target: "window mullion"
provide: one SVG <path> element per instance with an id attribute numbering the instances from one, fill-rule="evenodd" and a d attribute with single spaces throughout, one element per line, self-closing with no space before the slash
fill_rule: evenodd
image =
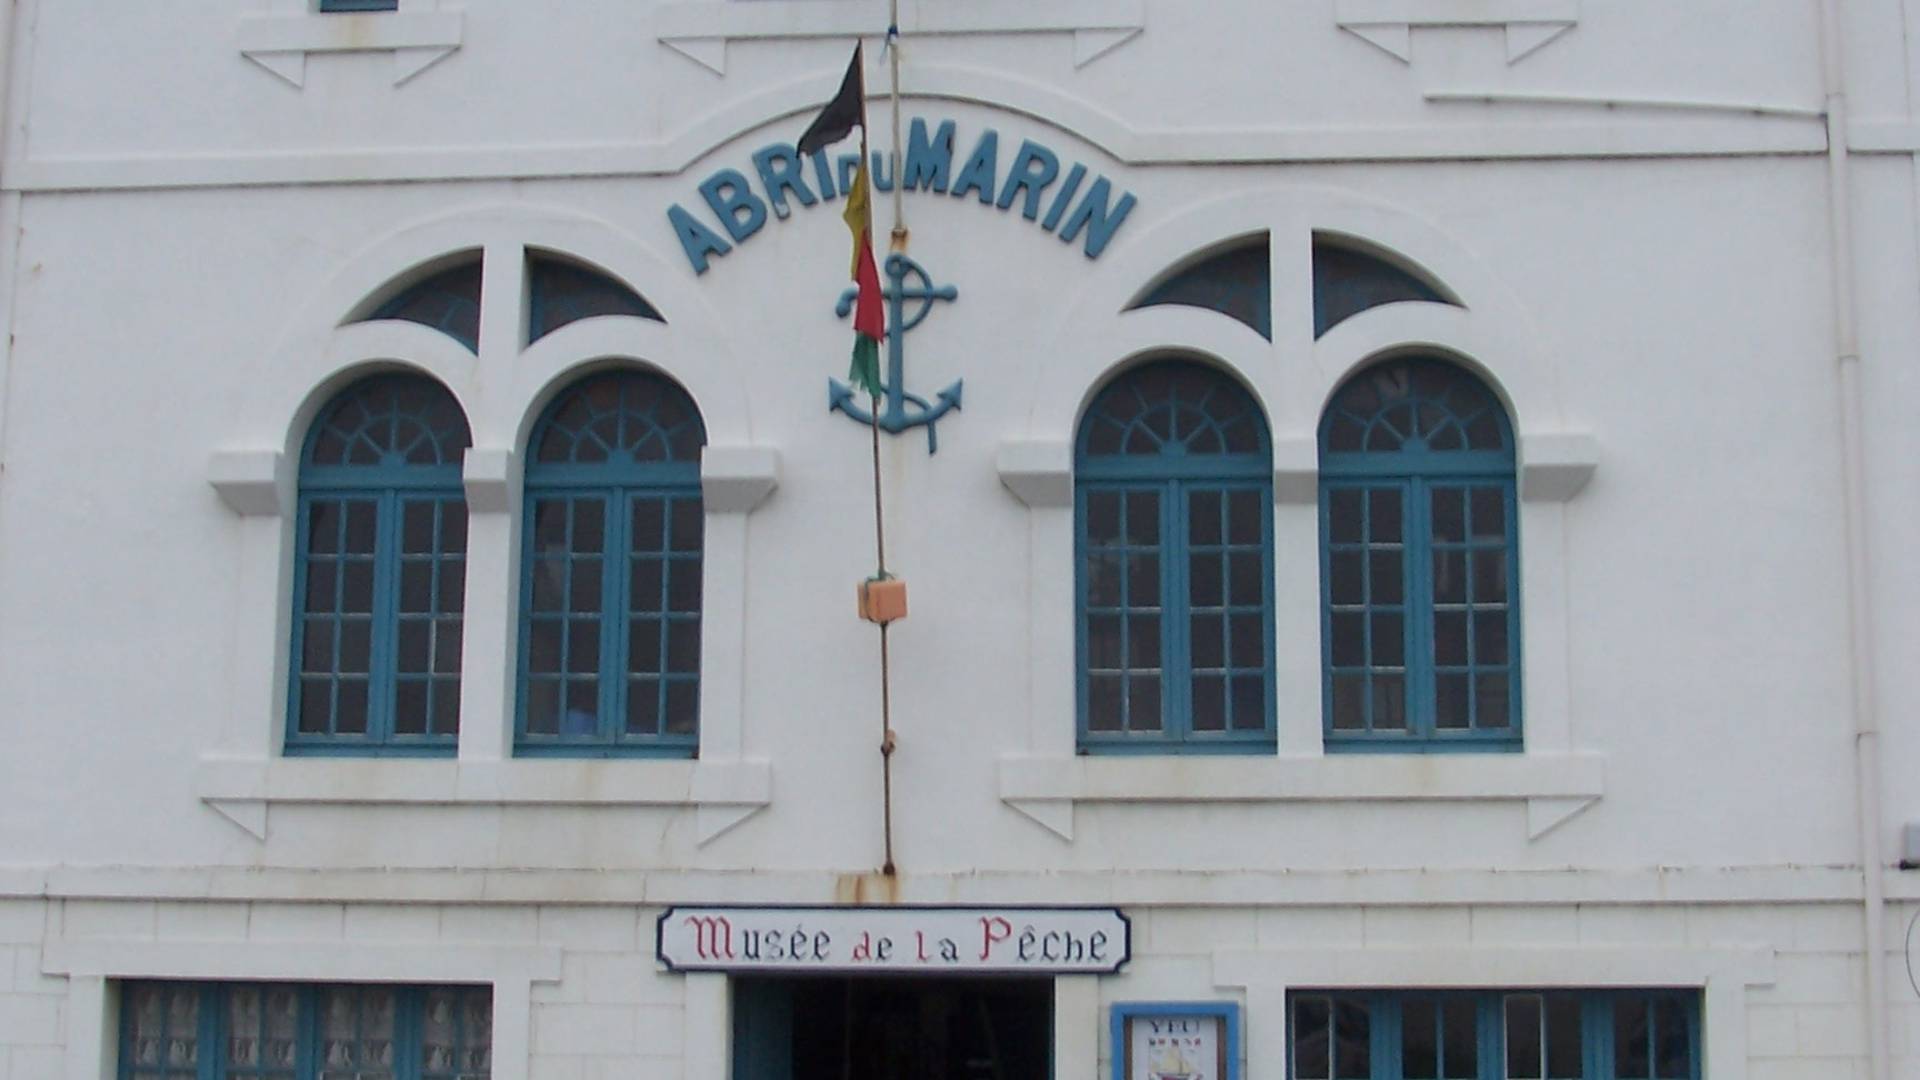
<path id="1" fill-rule="evenodd" d="M 422 1040 L 422 991 L 417 988 L 403 988 L 396 991 L 393 1080 L 420 1080 L 423 1059 Z"/>
<path id="2" fill-rule="evenodd" d="M 599 675 L 600 734 L 607 744 L 615 743 L 625 727 L 625 658 L 628 623 L 625 601 L 630 570 L 632 493 L 624 489 L 607 488 L 604 495 L 605 513 L 604 517 Z"/>
<path id="3" fill-rule="evenodd" d="M 383 745 L 390 743 L 394 734 L 393 718 L 397 667 L 399 544 L 401 507 L 398 493 L 390 488 L 380 492 L 376 505 L 373 581 L 373 616 L 370 631 L 370 657 L 368 683 L 368 740 Z"/>
<path id="4" fill-rule="evenodd" d="M 199 1040 L 197 1071 L 200 1080 L 223 1080 L 225 1049 L 222 1015 L 224 1011 L 225 993 L 221 985 L 209 983 L 199 987 L 200 1007 L 196 1035 Z"/>
<path id="5" fill-rule="evenodd" d="M 1583 996 L 1581 1003 L 1582 1057 L 1583 1069 L 1588 1080 L 1611 1080 L 1615 1074 L 1615 1065 L 1612 1032 L 1614 997 L 1608 994 L 1589 994 Z"/>
<path id="6" fill-rule="evenodd" d="M 1184 483 L 1169 479 L 1161 487 L 1159 560 L 1160 564 L 1161 686 L 1164 733 L 1169 739 L 1185 741 L 1192 735 L 1192 700 L 1193 668 L 1191 655 L 1189 559 L 1185 532 Z"/>
<path id="7" fill-rule="evenodd" d="M 1504 1034 L 1504 992 L 1493 991 L 1476 994 L 1477 1045 L 1477 1055 L 1479 1080 L 1505 1080 L 1506 1050 Z"/>
<path id="8" fill-rule="evenodd" d="M 1433 581 L 1433 544 L 1430 499 L 1427 480 L 1416 476 L 1402 481 L 1399 486 L 1404 505 L 1402 516 L 1402 543 L 1406 609 L 1404 630 L 1408 736 L 1426 741 L 1435 735 L 1434 697 L 1435 693 L 1432 628 L 1434 616 Z"/>
<path id="9" fill-rule="evenodd" d="M 1401 996 L 1384 994 L 1371 995 L 1369 1033 L 1369 1070 L 1373 1080 L 1401 1080 L 1404 1075 Z"/>

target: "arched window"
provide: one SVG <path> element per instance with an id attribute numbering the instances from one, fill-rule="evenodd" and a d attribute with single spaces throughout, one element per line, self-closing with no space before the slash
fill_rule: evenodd
<path id="1" fill-rule="evenodd" d="M 589 376 L 559 394 L 531 431 L 525 480 L 526 531 L 521 607 L 517 749 L 521 754 L 694 756 L 697 750 L 703 515 L 699 465 L 705 430 L 691 398 L 674 383 L 650 373 L 622 370 Z"/>
<path id="2" fill-rule="evenodd" d="M 439 331 L 458 341 L 470 351 L 477 353 L 480 317 L 482 258 L 478 252 L 470 252 L 447 268 L 409 285 L 390 296 L 367 314 L 362 321 L 397 320 L 413 322 Z"/>
<path id="3" fill-rule="evenodd" d="M 1457 365 L 1435 357 L 1408 357 L 1375 364 L 1353 376 L 1333 396 L 1320 425 L 1325 736 L 1327 749 L 1520 749 L 1515 458 L 1512 427 L 1502 406 L 1482 382 Z"/>
<path id="4" fill-rule="evenodd" d="M 1080 425 L 1075 458 L 1080 746 L 1088 752 L 1257 751 L 1274 745 L 1272 631 L 1272 464 L 1267 424 L 1256 401 L 1231 378 L 1198 362 L 1163 360 L 1130 369 L 1101 390 Z"/>
<path id="5" fill-rule="evenodd" d="M 315 419 L 300 458 L 290 716 L 285 750 L 290 754 L 395 753 L 452 754 L 457 732 L 468 511 L 461 482 L 462 455 L 472 440 L 462 410 L 444 387 L 424 376 L 393 374 L 363 378 L 329 401 Z"/>
<path id="6" fill-rule="evenodd" d="M 665 322 L 658 311 L 645 299 L 623 284 L 602 273 L 553 254 L 529 248 L 525 262 L 528 298 L 528 338 L 529 344 L 574 321 L 595 316 L 624 315 Z"/>

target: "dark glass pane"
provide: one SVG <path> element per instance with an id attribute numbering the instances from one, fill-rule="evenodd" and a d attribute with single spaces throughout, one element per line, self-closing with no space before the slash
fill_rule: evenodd
<path id="1" fill-rule="evenodd" d="M 1373 614 L 1370 618 L 1370 640 L 1371 654 L 1369 658 L 1371 666 L 1378 668 L 1404 668 L 1404 623 L 1402 614 L 1391 612 Z"/>
<path id="2" fill-rule="evenodd" d="M 323 619 L 309 619 L 303 624 L 301 637 L 302 645 L 301 671 L 306 672 L 331 672 L 333 668 L 334 622 Z"/>
<path id="3" fill-rule="evenodd" d="M 337 684 L 337 708 L 333 728 L 335 734 L 364 734 L 367 729 L 367 688 L 365 682 L 358 680 L 343 680 Z"/>
<path id="4" fill-rule="evenodd" d="M 1446 1000 L 1442 1006 L 1444 1053 L 1444 1075 L 1450 1080 L 1473 1080 L 1477 1075 L 1478 1047 L 1476 1039 L 1476 1003 L 1470 999 L 1454 997 Z"/>
<path id="5" fill-rule="evenodd" d="M 444 500 L 442 506 L 440 527 L 441 531 L 439 550 L 447 554 L 464 554 L 467 546 L 467 509 L 464 500 Z"/>
<path id="6" fill-rule="evenodd" d="M 565 500 L 549 499 L 540 499 L 535 501 L 534 518 L 534 535 L 535 549 L 542 554 L 551 554 L 566 550 L 567 514 L 568 505 Z"/>
<path id="7" fill-rule="evenodd" d="M 1334 1010 L 1334 1076 L 1339 1080 L 1367 1080 L 1371 1076 L 1370 1059 L 1370 1017 L 1367 1005 L 1363 1002 L 1350 999 L 1336 999 Z"/>
<path id="8" fill-rule="evenodd" d="M 336 564 L 330 561 L 309 560 L 306 569 L 306 581 L 304 610 L 313 613 L 336 611 L 336 597 L 338 578 Z"/>
<path id="9" fill-rule="evenodd" d="M 663 673 L 661 656 L 662 628 L 658 621 L 650 619 L 635 619 L 629 623 L 627 671 L 634 673 Z"/>
<path id="10" fill-rule="evenodd" d="M 1392 605 L 1401 603 L 1403 599 L 1403 555 L 1397 550 L 1371 552 L 1368 557 L 1370 602 L 1377 605 Z"/>
<path id="11" fill-rule="evenodd" d="M 1508 596 L 1506 558 L 1504 549 L 1477 550 L 1472 553 L 1472 571 L 1473 575 L 1472 598 L 1476 603 L 1504 603 Z"/>
<path id="12" fill-rule="evenodd" d="M 657 679 L 629 679 L 628 686 L 625 731 L 631 735 L 654 735 L 659 733 L 661 717 L 661 685 Z"/>
<path id="13" fill-rule="evenodd" d="M 481 271 L 481 261 L 476 252 L 472 260 L 438 273 L 408 287 L 384 303 L 370 315 L 369 320 L 398 319 L 417 323 L 442 332 L 460 342 L 470 351 L 477 352 Z"/>
<path id="14" fill-rule="evenodd" d="M 1224 598 L 1224 560 L 1220 555 L 1195 553 L 1189 557 L 1189 601 L 1192 606 L 1198 608 L 1222 606 Z"/>
<path id="15" fill-rule="evenodd" d="M 1441 729 L 1463 729 L 1468 726 L 1469 710 L 1469 694 L 1467 677 L 1463 675 L 1442 674 L 1435 677 L 1435 724 Z"/>
<path id="16" fill-rule="evenodd" d="M 1266 651 L 1262 617 L 1257 615 L 1236 615 L 1229 618 L 1230 655 L 1232 667 L 1243 669 L 1260 669 L 1265 667 Z"/>
<path id="17" fill-rule="evenodd" d="M 1460 603 L 1465 601 L 1467 572 L 1465 552 L 1457 550 L 1434 551 L 1432 556 L 1433 572 L 1432 588 L 1434 601 L 1440 603 Z"/>
<path id="18" fill-rule="evenodd" d="M 1363 492 L 1355 489 L 1341 488 L 1328 493 L 1328 524 L 1329 539 L 1334 543 L 1357 542 L 1363 540 Z"/>
<path id="19" fill-rule="evenodd" d="M 1315 338 L 1319 337 L 1345 319 L 1376 306 L 1402 301 L 1446 302 L 1433 287 L 1407 271 L 1373 255 L 1316 241 L 1313 247 L 1313 298 Z"/>
<path id="20" fill-rule="evenodd" d="M 1133 616 L 1128 619 L 1127 634 L 1128 667 L 1135 669 L 1151 669 L 1160 667 L 1160 621 L 1158 616 Z"/>
<path id="21" fill-rule="evenodd" d="M 1236 550 L 1229 553 L 1229 600 L 1232 605 L 1243 607 L 1258 607 L 1263 603 L 1264 589 L 1264 570 L 1262 554 L 1257 551 L 1242 551 Z"/>
<path id="22" fill-rule="evenodd" d="M 531 672 L 548 673 L 559 671 L 562 652 L 562 623 L 558 620 L 542 618 L 531 621 L 528 630 L 528 646 L 529 668 Z"/>
<path id="23" fill-rule="evenodd" d="M 1096 398 L 1081 426 L 1080 457 L 1093 460 L 1116 455 L 1140 457 L 1219 454 L 1230 448 L 1264 449 L 1264 426 L 1243 428 L 1261 419 L 1244 390 L 1222 373 L 1203 365 L 1180 361 L 1161 361 L 1142 365 L 1117 377 Z"/>
<path id="24" fill-rule="evenodd" d="M 689 480 L 697 475 L 697 449 L 706 440 L 695 407 L 682 389 L 658 377 L 633 370 L 616 370 L 591 376 L 566 389 L 549 407 L 535 441 L 540 450 L 529 472 L 530 480 L 538 482 L 541 463 L 609 464 L 615 472 L 623 470 L 627 461 L 662 463 L 670 460 L 684 466 Z"/>
<path id="25" fill-rule="evenodd" d="M 664 321 L 653 306 L 627 286 L 600 272 L 560 260 L 530 253 L 526 261 L 529 301 L 528 342 L 536 341 L 557 328 L 580 319 L 597 316 L 620 315 Z"/>
<path id="26" fill-rule="evenodd" d="M 1655 1076 L 1662 1080 L 1690 1080 L 1692 1073 L 1691 1037 L 1685 1007 L 1678 998 L 1663 997 L 1656 1000 L 1654 1011 L 1655 1036 L 1654 1040 Z"/>
<path id="27" fill-rule="evenodd" d="M 1504 729 L 1511 725 L 1508 678 L 1505 674 L 1482 674 L 1475 677 L 1474 683 L 1475 727 L 1482 729 Z"/>
<path id="28" fill-rule="evenodd" d="M 602 571 L 601 562 L 597 557 L 572 560 L 567 609 L 573 612 L 586 613 L 599 612 L 602 607 Z"/>
<path id="29" fill-rule="evenodd" d="M 1293 1077 L 1297 1080 L 1326 1080 L 1330 1075 L 1330 1004 L 1326 998 L 1302 995 L 1294 999 L 1292 1035 Z"/>
<path id="30" fill-rule="evenodd" d="M 427 729 L 428 711 L 428 687 L 425 681 L 413 679 L 399 681 L 395 688 L 395 714 L 393 723 L 395 732 L 402 735 L 423 735 Z"/>
<path id="31" fill-rule="evenodd" d="M 567 659 L 566 670 L 571 673 L 587 674 L 597 672 L 599 668 L 600 624 L 597 619 L 574 619 L 567 622 Z"/>
<path id="32" fill-rule="evenodd" d="M 307 678 L 300 680 L 298 719 L 298 731 L 303 734 L 322 734 L 328 731 L 332 708 L 332 682 L 325 679 Z"/>
<path id="33" fill-rule="evenodd" d="M 342 672 L 363 674 L 369 671 L 371 646 L 370 642 L 371 628 L 368 622 L 362 619 L 344 620 L 340 625 L 340 650 L 337 658 L 338 670 Z"/>
<path id="34" fill-rule="evenodd" d="M 433 671 L 440 674 L 457 674 L 461 669 L 462 624 L 458 619 L 442 619 L 435 622 Z"/>
<path id="35" fill-rule="evenodd" d="M 1121 496 L 1118 492 L 1096 491 L 1087 493 L 1085 502 L 1086 512 L 1085 518 L 1087 535 L 1090 542 L 1097 544 L 1108 543 L 1118 538 L 1120 534 L 1119 523 Z"/>
<path id="36" fill-rule="evenodd" d="M 1433 622 L 1434 648 L 1434 661 L 1441 665 L 1465 665 L 1468 659 L 1467 632 L 1467 618 L 1465 612 L 1443 611 L 1435 613 Z"/>
<path id="37" fill-rule="evenodd" d="M 1574 993 L 1545 994 L 1545 1016 L 1547 1075 L 1554 1080 L 1577 1080 L 1582 1074 L 1581 1056 L 1582 1044 L 1580 999 Z"/>
<path id="38" fill-rule="evenodd" d="M 1473 634 L 1473 653 L 1476 663 L 1482 665 L 1497 665 L 1506 663 L 1508 637 L 1507 633 L 1508 613 L 1503 609 L 1475 611 L 1472 618 Z"/>
<path id="39" fill-rule="evenodd" d="M 1160 598 L 1159 561 L 1156 555 L 1135 553 L 1127 556 L 1126 563 L 1128 572 L 1127 589 L 1127 605 L 1131 607 L 1159 607 Z"/>
<path id="40" fill-rule="evenodd" d="M 668 564 L 668 607 L 672 612 L 695 613 L 700 612 L 702 584 L 702 566 L 697 560 L 677 559 Z"/>
<path id="41" fill-rule="evenodd" d="M 698 552 L 701 548 L 704 521 L 701 499 L 678 498 L 672 501 L 670 516 L 671 550 L 678 552 Z"/>
<path id="42" fill-rule="evenodd" d="M 400 672 L 421 673 L 427 671 L 430 652 L 431 622 L 419 619 L 406 619 L 399 622 L 398 631 L 397 667 Z"/>
<path id="43" fill-rule="evenodd" d="M 452 736 L 457 732 L 459 701 L 459 685 L 457 680 L 437 679 L 433 681 L 431 727 L 434 734 Z"/>
<path id="44" fill-rule="evenodd" d="M 1404 677 L 1399 675 L 1377 675 L 1371 679 L 1373 727 L 1377 730 L 1404 730 L 1406 726 L 1406 698 Z"/>
<path id="45" fill-rule="evenodd" d="M 1263 522 L 1266 516 L 1265 501 L 1259 492 L 1241 490 L 1232 492 L 1229 496 L 1228 511 L 1228 540 L 1237 545 L 1257 545 L 1262 542 Z"/>
<path id="46" fill-rule="evenodd" d="M 664 551 L 666 547 L 665 538 L 666 504 L 664 500 L 649 498 L 636 498 L 633 502 L 630 542 L 632 550 L 636 552 Z"/>
<path id="47" fill-rule="evenodd" d="M 1411 999 L 1404 1002 L 1401 1010 L 1402 1032 L 1402 1056 L 1405 1080 L 1435 1080 L 1439 1075 L 1438 1036 L 1438 1020 L 1436 1004 L 1431 1000 Z"/>
<path id="48" fill-rule="evenodd" d="M 1469 511 L 1472 536 L 1477 538 L 1499 540 L 1505 537 L 1504 495 L 1500 489 L 1487 487 L 1477 487 L 1471 490 Z"/>
<path id="49" fill-rule="evenodd" d="M 1358 613 L 1334 613 L 1331 617 L 1331 664 L 1336 667 L 1357 667 L 1365 664 L 1365 625 L 1364 616 Z"/>
<path id="50" fill-rule="evenodd" d="M 464 607 L 465 568 L 461 560 L 443 560 L 439 567 L 439 581 L 437 586 L 436 611 L 442 614 L 460 614 Z"/>
<path id="51" fill-rule="evenodd" d="M 1192 726 L 1195 731 L 1218 732 L 1226 729 L 1226 709 L 1225 680 L 1217 676 L 1195 676 L 1192 687 Z"/>
<path id="52" fill-rule="evenodd" d="M 1159 542 L 1159 494 L 1152 492 L 1129 492 L 1125 500 L 1126 538 L 1128 543 L 1134 545 L 1153 545 Z"/>
<path id="53" fill-rule="evenodd" d="M 1135 675 L 1127 680 L 1129 698 L 1128 711 L 1131 726 L 1137 730 L 1143 729 L 1156 730 L 1161 727 L 1161 706 L 1160 681 L 1157 676 L 1141 676 Z"/>
<path id="54" fill-rule="evenodd" d="M 1325 429 L 1325 447 L 1328 452 L 1356 452 L 1362 449 L 1365 430 L 1364 422 L 1349 413 L 1340 411 L 1329 414 Z"/>
<path id="55" fill-rule="evenodd" d="M 1096 676 L 1090 677 L 1087 722 L 1090 731 L 1121 731 L 1121 679 L 1117 676 Z"/>
<path id="56" fill-rule="evenodd" d="M 530 735 L 552 735 L 558 732 L 560 683 L 549 680 L 538 680 L 530 682 L 527 692 L 526 730 Z"/>
<path id="57" fill-rule="evenodd" d="M 1508 995 L 1504 1002 L 1504 1032 L 1506 1055 L 1506 1080 L 1539 1080 L 1543 1077 L 1542 1068 L 1540 1030 L 1540 999 L 1532 995 Z"/>
<path id="58" fill-rule="evenodd" d="M 1366 726 L 1366 680 L 1364 676 L 1335 675 L 1332 680 L 1332 693 L 1331 720 L 1333 729 L 1346 731 L 1363 730 Z"/>
<path id="59" fill-rule="evenodd" d="M 1496 450 L 1504 448 L 1505 442 L 1498 419 L 1490 409 L 1480 413 L 1467 423 L 1466 432 L 1468 448 L 1478 450 Z"/>
<path id="60" fill-rule="evenodd" d="M 1373 543 L 1399 543 L 1402 538 L 1402 502 L 1400 490 L 1376 489 L 1368 492 L 1368 539 Z"/>
<path id="61" fill-rule="evenodd" d="M 665 730 L 668 735 L 691 736 L 697 732 L 698 703 L 698 683 L 692 680 L 671 680 L 667 686 L 666 701 Z"/>
<path id="62" fill-rule="evenodd" d="M 437 506 L 434 502 L 408 501 L 402 505 L 402 551 L 409 554 L 432 553 L 435 549 Z"/>
<path id="63" fill-rule="evenodd" d="M 1613 1024 L 1616 1073 L 1623 1080 L 1650 1077 L 1649 1056 L 1648 1008 L 1645 999 L 1622 997 L 1615 1002 Z"/>
<path id="64" fill-rule="evenodd" d="M 663 590 L 667 569 L 664 562 L 657 558 L 638 558 L 631 561 L 629 588 L 629 606 L 633 612 L 657 612 L 663 610 Z"/>
<path id="65" fill-rule="evenodd" d="M 1089 668 L 1112 670 L 1120 667 L 1121 647 L 1120 619 L 1116 616 L 1088 616 L 1087 657 Z"/>
<path id="66" fill-rule="evenodd" d="M 1334 551 L 1328 555 L 1330 602 L 1336 605 L 1357 605 L 1365 602 L 1362 554 L 1358 551 Z"/>
<path id="67" fill-rule="evenodd" d="M 600 499 L 583 498 L 572 501 L 572 526 L 570 550 L 577 554 L 602 552 L 605 540 L 604 507 Z"/>
<path id="68" fill-rule="evenodd" d="M 1458 542 L 1465 539 L 1465 505 L 1464 492 L 1457 488 L 1434 488 L 1430 494 L 1431 529 L 1433 539 L 1437 542 Z"/>
<path id="69" fill-rule="evenodd" d="M 1266 718 L 1265 697 L 1265 681 L 1260 675 L 1236 677 L 1230 680 L 1231 710 L 1231 727 L 1239 731 L 1256 731 L 1264 729 Z"/>
<path id="70" fill-rule="evenodd" d="M 561 734 L 567 736 L 590 736 L 598 733 L 598 701 L 599 695 L 597 679 L 589 678 L 569 680 L 565 685 L 565 710 L 561 719 Z"/>
<path id="71" fill-rule="evenodd" d="M 675 620 L 669 624 L 667 633 L 668 649 L 667 663 L 669 672 L 685 674 L 697 673 L 699 662 L 700 628 L 697 621 L 685 620 Z"/>
<path id="72" fill-rule="evenodd" d="M 1087 598 L 1088 606 L 1098 608 L 1118 608 L 1121 603 L 1122 555 L 1090 555 L 1085 562 Z"/>
<path id="73" fill-rule="evenodd" d="M 1217 615 L 1196 615 L 1190 619 L 1190 649 L 1192 666 L 1197 669 L 1219 669 L 1225 666 L 1225 641 L 1223 621 Z"/>
<path id="74" fill-rule="evenodd" d="M 1257 238 L 1216 254 L 1212 254 L 1179 271 L 1149 291 L 1135 306 L 1182 305 L 1212 310 L 1236 319 L 1271 341 L 1271 269 L 1268 240 L 1264 233 Z"/>
<path id="75" fill-rule="evenodd" d="M 409 560 L 400 564 L 400 585 L 399 610 L 404 613 L 430 614 L 433 609 L 433 586 L 434 564 L 424 560 Z"/>
<path id="76" fill-rule="evenodd" d="M 361 560 L 346 562 L 342 567 L 343 587 L 341 591 L 341 611 L 353 613 L 368 613 L 372 611 L 374 568 L 372 562 Z"/>

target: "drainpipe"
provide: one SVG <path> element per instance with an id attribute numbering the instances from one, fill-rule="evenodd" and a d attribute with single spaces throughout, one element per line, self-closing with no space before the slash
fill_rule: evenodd
<path id="1" fill-rule="evenodd" d="M 1858 339 L 1847 127 L 1848 119 L 1842 36 L 1841 0 L 1821 0 L 1820 25 L 1827 133 L 1828 199 L 1834 310 L 1834 346 L 1840 397 L 1851 694 L 1850 703 L 1863 882 L 1866 1017 L 1871 1080 L 1890 1080 L 1884 936 L 1885 888 L 1881 828 L 1879 734 L 1875 701 L 1862 421 L 1861 363 Z"/>

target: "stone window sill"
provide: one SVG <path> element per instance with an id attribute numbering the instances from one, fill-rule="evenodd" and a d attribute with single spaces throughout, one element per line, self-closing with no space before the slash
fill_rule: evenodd
<path id="1" fill-rule="evenodd" d="M 998 763 L 1000 799 L 1066 840 L 1073 839 L 1074 809 L 1081 804 L 1124 803 L 1243 803 L 1392 801 L 1401 802 L 1526 802 L 1529 839 L 1537 839 L 1603 797 L 1605 759 L 1595 754 L 1402 755 L 1198 757 L 1190 756 L 1128 757 L 1004 755 Z"/>
<path id="2" fill-rule="evenodd" d="M 702 845 L 771 802 L 771 767 L 760 760 L 539 760 L 481 761 L 344 758 L 243 758 L 210 756 L 201 758 L 193 780 L 196 797 L 260 840 L 267 839 L 269 807 L 292 805 L 539 807 L 571 806 L 695 808 L 698 813 L 697 837 Z"/>
<path id="3" fill-rule="evenodd" d="M 236 38 L 241 54 L 296 87 L 304 86 L 306 58 L 315 54 L 350 52 L 387 52 L 393 58 L 393 85 L 400 85 L 461 46 L 465 16 L 459 12 L 417 11 L 378 12 L 322 14 L 315 12 L 251 14 L 240 17 Z"/>

